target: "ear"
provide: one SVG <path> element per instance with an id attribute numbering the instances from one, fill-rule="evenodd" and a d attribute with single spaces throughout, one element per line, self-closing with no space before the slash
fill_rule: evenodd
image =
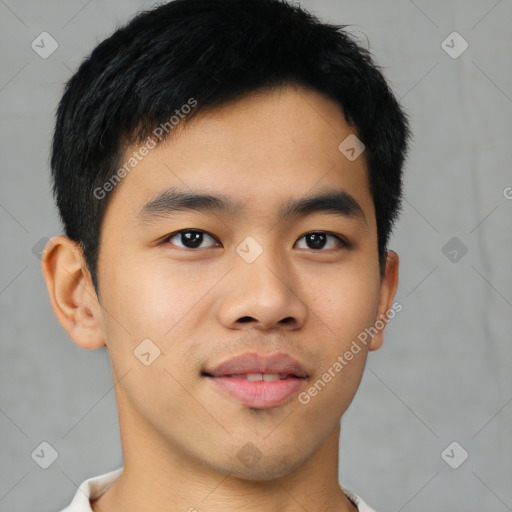
<path id="1" fill-rule="evenodd" d="M 49 240 L 43 252 L 41 262 L 42 270 L 47 286 L 52 307 L 57 318 L 63 327 L 78 346 L 87 349 L 96 349 L 106 344 L 101 329 L 101 308 L 93 286 L 90 274 L 86 266 L 80 246 L 64 235 L 58 235 Z"/>
<path id="2" fill-rule="evenodd" d="M 399 255 L 394 251 L 388 251 L 386 259 L 386 264 L 385 273 L 381 283 L 380 295 L 378 309 L 374 324 L 376 329 L 379 326 L 377 334 L 373 337 L 368 350 L 377 350 L 382 346 L 383 342 L 384 332 L 388 319 L 387 313 L 392 307 L 395 295 L 398 287 L 399 273 Z"/>

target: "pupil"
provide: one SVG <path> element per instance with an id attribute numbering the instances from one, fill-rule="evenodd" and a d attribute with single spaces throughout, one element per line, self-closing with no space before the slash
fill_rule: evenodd
<path id="1" fill-rule="evenodd" d="M 322 233 L 312 233 L 308 235 L 307 236 L 307 240 L 309 245 L 316 249 L 321 248 L 322 248 L 324 244 L 326 239 L 326 235 Z"/>
<path id="2" fill-rule="evenodd" d="M 202 241 L 203 235 L 202 233 L 195 231 L 188 231 L 190 232 L 182 233 L 182 241 L 186 247 L 196 247 L 200 245 Z"/>

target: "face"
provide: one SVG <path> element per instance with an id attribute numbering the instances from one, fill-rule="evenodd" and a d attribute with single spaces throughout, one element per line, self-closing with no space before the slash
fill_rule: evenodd
<path id="1" fill-rule="evenodd" d="M 361 332 L 373 325 L 392 299 L 379 277 L 376 223 L 364 156 L 349 161 L 337 147 L 355 129 L 346 125 L 341 108 L 325 96 L 305 88 L 285 87 L 269 92 L 259 92 L 216 110 L 203 111 L 172 139 L 151 150 L 119 184 L 110 199 L 102 225 L 98 269 L 101 304 L 101 328 L 118 382 L 116 390 L 124 434 L 137 431 L 154 437 L 171 451 L 215 470 L 252 480 L 283 476 L 304 463 L 335 432 L 360 383 L 369 345 L 359 343 L 360 351 L 348 361 L 343 357 Z M 219 196 L 220 200 L 201 200 L 177 201 L 179 194 Z M 260 461 L 256 464 L 246 462 L 253 456 Z M 327 195 L 342 195 L 329 202 Z M 127 160 L 136 147 L 127 150 Z"/>

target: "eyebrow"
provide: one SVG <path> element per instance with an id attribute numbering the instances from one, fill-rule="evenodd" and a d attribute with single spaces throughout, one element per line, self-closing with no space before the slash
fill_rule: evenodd
<path id="1" fill-rule="evenodd" d="M 174 212 L 185 211 L 193 211 L 226 213 L 232 216 L 239 216 L 243 211 L 243 205 L 224 195 L 220 194 L 215 195 L 198 191 L 187 191 L 171 187 L 146 203 L 139 212 L 136 219 L 140 223 L 148 223 L 171 216 Z M 345 191 L 337 189 L 330 189 L 315 195 L 294 199 L 288 199 L 281 207 L 278 212 L 278 220 L 283 221 L 289 218 L 309 215 L 315 213 L 321 213 L 334 214 L 346 218 L 350 218 L 367 224 L 363 209 L 353 196 Z"/>

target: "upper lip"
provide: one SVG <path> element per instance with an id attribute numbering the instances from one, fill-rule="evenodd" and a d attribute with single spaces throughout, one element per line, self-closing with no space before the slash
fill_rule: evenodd
<path id="1" fill-rule="evenodd" d="M 292 357 L 286 354 L 280 353 L 272 355 L 262 355 L 255 353 L 244 353 L 232 357 L 222 362 L 218 365 L 210 369 L 206 369 L 203 373 L 205 375 L 215 377 L 234 375 L 259 374 L 257 373 L 268 374 L 292 375 L 301 378 L 307 378 L 308 374 L 302 365 Z"/>

